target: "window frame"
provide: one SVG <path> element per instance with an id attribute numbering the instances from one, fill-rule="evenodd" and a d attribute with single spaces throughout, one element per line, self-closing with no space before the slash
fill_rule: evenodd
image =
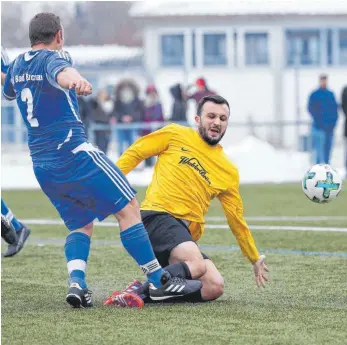
<path id="1" fill-rule="evenodd" d="M 228 54 L 227 43 L 228 45 L 227 37 L 227 33 L 219 32 L 204 32 L 202 35 L 203 42 L 202 43 L 203 48 L 202 51 L 203 55 L 202 56 L 203 62 L 203 66 L 206 67 L 220 67 L 224 66 L 224 67 L 228 65 L 228 57 L 227 52 Z M 224 46 L 225 53 L 222 57 L 222 55 L 218 56 L 218 58 L 220 58 L 224 60 L 223 62 L 219 63 L 215 63 L 207 61 L 209 59 L 213 56 L 211 55 L 206 54 L 205 39 L 209 36 L 219 36 L 223 37 L 224 35 L 224 40 L 225 48 Z M 215 57 L 217 58 L 217 57 L 217 53 Z"/>
<path id="2" fill-rule="evenodd" d="M 161 33 L 159 36 L 159 52 L 160 50 L 159 62 L 160 66 L 164 68 L 180 68 L 184 67 L 185 63 L 185 43 L 186 37 L 185 39 L 185 34 L 181 32 L 182 33 Z M 182 39 L 183 56 L 179 57 L 182 59 L 181 63 L 177 64 L 169 64 L 165 63 L 165 58 L 163 46 L 164 46 L 164 38 L 167 37 L 171 37 L 175 36 L 183 38 Z"/>
<path id="3" fill-rule="evenodd" d="M 321 67 L 327 64 L 327 28 L 323 28 L 318 26 L 311 26 L 307 27 L 284 27 L 284 33 L 283 37 L 285 50 L 284 59 L 284 65 L 288 68 L 296 68 L 296 66 L 300 67 L 309 68 L 316 68 Z M 304 64 L 301 60 L 301 56 L 298 64 L 296 64 L 294 60 L 292 64 L 289 61 L 289 53 L 288 34 L 289 32 L 300 33 L 307 32 L 309 31 L 314 32 L 314 31 L 318 33 L 318 45 L 319 43 L 318 52 L 318 59 L 317 63 Z"/>
<path id="4" fill-rule="evenodd" d="M 346 31 L 346 35 L 347 33 L 347 26 L 345 27 L 340 27 L 336 28 L 336 41 L 337 39 L 336 46 L 337 50 L 335 53 L 337 54 L 336 59 L 338 63 L 338 66 L 347 66 L 347 57 L 345 61 L 341 61 L 341 57 L 342 51 L 340 43 L 340 35 L 341 31 Z M 347 48 L 346 49 L 347 51 Z"/>
<path id="5" fill-rule="evenodd" d="M 213 69 L 229 69 L 233 67 L 234 60 L 233 53 L 233 36 L 234 28 L 231 26 L 218 26 L 212 27 L 205 27 L 195 28 L 195 41 L 196 45 L 195 49 L 196 53 L 196 68 Z M 204 64 L 204 35 L 208 34 L 221 34 L 225 35 L 226 52 L 225 56 L 226 62 L 225 64 Z"/>
<path id="6" fill-rule="evenodd" d="M 242 34 L 242 38 L 244 41 L 244 66 L 247 67 L 265 67 L 270 66 L 271 57 L 270 50 L 270 32 L 265 30 L 261 31 L 261 30 L 257 31 L 251 30 L 245 30 Z M 248 63 L 247 60 L 247 35 L 261 35 L 265 35 L 266 39 L 266 62 L 262 63 Z"/>
<path id="7" fill-rule="evenodd" d="M 175 71 L 180 70 L 188 70 L 192 68 L 192 60 L 191 56 L 192 42 L 192 29 L 183 27 L 171 27 L 167 27 L 151 28 L 151 33 L 152 31 L 155 43 L 152 47 L 157 52 L 154 63 L 151 68 L 166 69 L 170 69 Z M 176 34 L 184 35 L 184 59 L 183 57 L 184 64 L 181 66 L 164 66 L 161 59 L 162 55 L 161 44 L 161 37 L 164 35 L 178 35 Z M 146 56 L 149 53 L 145 53 Z"/>

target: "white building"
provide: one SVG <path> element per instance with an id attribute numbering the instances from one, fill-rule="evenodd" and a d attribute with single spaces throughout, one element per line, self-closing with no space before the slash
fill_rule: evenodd
<path id="1" fill-rule="evenodd" d="M 306 110 L 309 93 L 317 87 L 319 74 L 324 73 L 329 74 L 329 85 L 339 101 L 342 87 L 347 84 L 347 0 L 240 0 L 207 2 L 203 1 L 144 1 L 136 2 L 129 13 L 144 24 L 143 36 L 144 48 L 119 47 L 115 45 L 91 47 L 66 47 L 82 72 L 93 84 L 95 89 L 108 85 L 111 89 L 121 78 L 134 78 L 143 91 L 148 82 L 155 83 L 160 94 L 166 116 L 170 118 L 172 101 L 169 89 L 174 83 L 193 84 L 197 77 L 204 76 L 207 80 L 210 88 L 227 98 L 231 106 L 231 119 L 233 128 L 223 141 L 236 143 L 250 133 L 249 126 L 243 126 L 251 119 L 256 126 L 255 135 L 272 143 L 295 149 L 299 147 L 298 136 L 307 134 L 310 127 L 306 124 L 295 126 L 296 121 L 310 122 L 310 117 Z M 13 110 L 7 114 L 3 111 L 3 130 L 13 131 L 13 125 L 26 131 L 17 111 Z M 337 147 L 342 145 L 342 115 L 335 141 Z M 3 139 L 14 137 L 16 142 L 22 138 L 21 130 L 13 134 L 4 132 Z M 27 49 L 8 49 L 11 59 Z M 195 104 L 190 100 L 189 117 L 193 121 Z"/>
<path id="2" fill-rule="evenodd" d="M 230 1 L 179 1 L 137 2 L 131 9 L 131 15 L 145 22 L 144 37 L 144 62 L 147 72 L 160 90 L 164 104 L 171 106 L 171 98 L 168 87 L 175 83 L 191 84 L 199 76 L 205 76 L 210 87 L 229 100 L 231 107 L 232 121 L 245 123 L 250 115 L 254 122 L 309 121 L 310 117 L 306 110 L 308 94 L 318 85 L 318 76 L 322 73 L 329 74 L 329 85 L 339 101 L 343 85 L 347 85 L 347 0 L 264 0 L 234 0 Z M 289 147 L 297 146 L 296 140 L 297 128 L 286 126 L 284 130 L 273 131 L 261 134 L 276 143 L 282 143 Z M 306 131 L 307 127 L 299 129 L 302 135 Z M 236 133 L 235 137 L 242 136 L 241 130 Z M 192 103 L 191 116 L 195 108 Z M 337 137 L 343 137 L 340 130 Z"/>

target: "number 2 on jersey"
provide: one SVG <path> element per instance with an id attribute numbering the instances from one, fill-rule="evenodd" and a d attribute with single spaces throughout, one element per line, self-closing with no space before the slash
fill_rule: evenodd
<path id="1" fill-rule="evenodd" d="M 24 88 L 21 93 L 21 100 L 26 103 L 27 103 L 27 110 L 28 116 L 27 114 L 27 119 L 31 126 L 32 127 L 38 127 L 39 125 L 38 121 L 35 117 L 34 119 L 33 110 L 33 97 L 31 92 L 29 88 Z"/>

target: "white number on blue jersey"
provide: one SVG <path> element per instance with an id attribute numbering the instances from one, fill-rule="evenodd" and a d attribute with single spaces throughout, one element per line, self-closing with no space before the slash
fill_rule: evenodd
<path id="1" fill-rule="evenodd" d="M 21 99 L 22 101 L 27 103 L 27 110 L 28 116 L 27 114 L 27 119 L 31 126 L 32 127 L 39 127 L 38 119 L 34 118 L 33 111 L 33 97 L 31 92 L 29 88 L 24 88 L 21 93 Z"/>

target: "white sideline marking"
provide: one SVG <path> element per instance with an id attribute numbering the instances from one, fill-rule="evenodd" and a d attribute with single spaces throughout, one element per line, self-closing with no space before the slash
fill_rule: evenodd
<path id="1" fill-rule="evenodd" d="M 269 230 L 292 231 L 307 231 L 330 232 L 347 232 L 347 228 L 331 227 L 320 227 L 298 226 L 287 226 L 273 225 L 269 226 L 265 225 L 249 225 L 251 230 Z M 26 224 L 35 225 L 64 225 L 64 222 L 61 220 L 39 219 L 22 219 L 21 221 Z M 206 224 L 205 227 L 207 229 L 229 229 L 229 226 L 226 224 Z M 95 222 L 94 224 L 95 226 L 106 227 L 118 226 L 118 223 L 114 222 L 107 222 Z"/>
<path id="2" fill-rule="evenodd" d="M 309 231 L 330 232 L 347 232 L 347 228 L 327 227 L 318 227 L 296 226 L 292 226 L 268 225 L 270 226 L 264 225 L 249 225 L 250 230 L 272 230 L 293 231 Z M 210 224 L 206 224 L 205 227 L 207 229 L 213 229 L 211 228 L 220 229 L 229 229 L 229 226 L 226 224 L 215 224 L 217 225 Z"/>
<path id="3" fill-rule="evenodd" d="M 314 221 L 335 220 L 346 220 L 347 222 L 347 216 L 250 216 L 244 218 L 248 221 Z M 224 217 L 205 217 L 206 221 L 224 221 L 227 219 Z"/>

